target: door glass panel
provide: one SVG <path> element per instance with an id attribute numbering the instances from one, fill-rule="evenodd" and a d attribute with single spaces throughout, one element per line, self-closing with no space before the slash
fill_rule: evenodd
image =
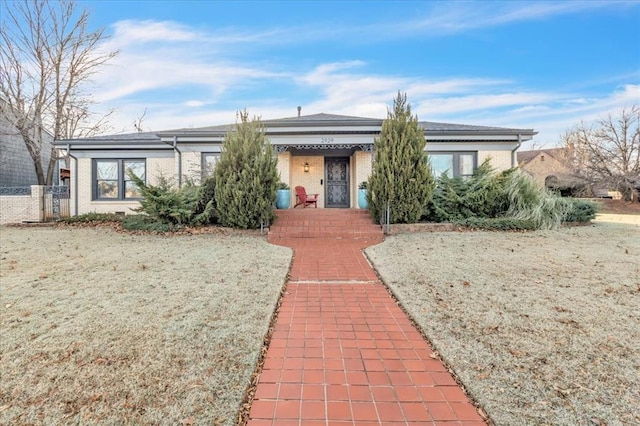
<path id="1" fill-rule="evenodd" d="M 349 203 L 348 184 L 348 161 L 340 159 L 326 159 L 326 171 L 327 175 L 326 190 L 327 207 L 348 207 Z"/>

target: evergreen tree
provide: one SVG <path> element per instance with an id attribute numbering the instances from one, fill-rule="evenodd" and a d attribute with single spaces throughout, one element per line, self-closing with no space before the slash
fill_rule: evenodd
<path id="1" fill-rule="evenodd" d="M 261 224 L 270 222 L 274 218 L 273 205 L 276 195 L 276 187 L 279 179 L 276 167 L 277 163 L 273 148 L 266 138 L 264 131 L 258 119 L 248 120 L 248 112 L 240 112 L 240 123 L 236 124 L 236 129 L 226 135 L 222 154 L 214 169 L 215 189 L 215 202 L 219 223 L 224 226 L 245 229 L 257 229 Z"/>
<path id="2" fill-rule="evenodd" d="M 398 92 L 392 111 L 388 112 L 388 117 L 383 123 L 380 136 L 374 140 L 374 160 L 372 174 L 369 179 L 369 189 L 367 194 L 370 212 L 374 220 L 379 220 L 390 205 L 390 223 L 414 223 L 418 221 L 431 197 L 435 186 L 425 149 L 426 145 L 423 130 L 419 125 L 417 117 L 412 116 L 410 106 L 407 102 L 406 94 Z"/>

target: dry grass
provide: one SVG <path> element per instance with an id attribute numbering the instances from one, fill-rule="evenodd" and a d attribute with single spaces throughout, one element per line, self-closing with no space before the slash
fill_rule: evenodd
<path id="1" fill-rule="evenodd" d="M 0 359 L 0 424 L 235 424 L 237 412 L 257 360 L 273 309 L 285 280 L 291 254 L 289 249 L 269 245 L 258 237 L 208 235 L 167 237 L 118 234 L 108 229 L 45 228 L 41 229 L 1 228 Z"/>
<path id="2" fill-rule="evenodd" d="M 527 233 L 440 233 L 405 235 L 388 238 L 383 244 L 367 249 L 367 253 L 383 277 L 464 383 L 498 425 L 559 425 L 621 425 L 640 424 L 640 276 L 640 226 L 606 223 L 591 226 Z"/>

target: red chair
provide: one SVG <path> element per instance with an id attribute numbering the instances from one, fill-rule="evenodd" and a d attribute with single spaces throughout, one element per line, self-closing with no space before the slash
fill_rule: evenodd
<path id="1" fill-rule="evenodd" d="M 317 207 L 317 203 L 319 194 L 313 194 L 307 195 L 304 187 L 300 186 L 296 186 L 295 188 L 297 200 L 298 200 L 294 207 L 294 208 L 299 205 L 303 205 L 303 209 L 307 207 L 307 205 L 313 204 L 316 209 Z"/>

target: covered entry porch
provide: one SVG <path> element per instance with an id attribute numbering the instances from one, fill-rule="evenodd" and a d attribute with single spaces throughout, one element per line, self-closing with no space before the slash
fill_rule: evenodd
<path id="1" fill-rule="evenodd" d="M 367 180 L 371 172 L 372 160 L 372 144 L 331 147 L 324 145 L 309 146 L 279 145 L 274 144 L 278 155 L 278 165 L 281 181 L 289 185 L 291 189 L 291 208 L 295 207 L 296 201 L 294 187 L 303 186 L 308 194 L 319 194 L 318 201 L 318 208 L 357 208 L 357 190 L 360 183 Z"/>

